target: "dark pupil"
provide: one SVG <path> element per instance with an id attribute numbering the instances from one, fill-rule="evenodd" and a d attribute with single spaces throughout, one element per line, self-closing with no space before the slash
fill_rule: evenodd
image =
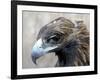
<path id="1" fill-rule="evenodd" d="M 52 40 L 57 41 L 59 40 L 59 37 L 55 37 L 51 38 Z"/>
<path id="2" fill-rule="evenodd" d="M 60 37 L 56 35 L 57 36 L 52 37 L 47 39 L 47 43 L 57 43 L 59 41 Z"/>

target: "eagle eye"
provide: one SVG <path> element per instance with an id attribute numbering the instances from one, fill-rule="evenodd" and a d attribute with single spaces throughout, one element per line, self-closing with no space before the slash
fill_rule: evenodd
<path id="1" fill-rule="evenodd" d="M 47 40 L 47 43 L 56 44 L 60 39 L 60 35 L 52 35 L 54 36 L 50 36 Z"/>

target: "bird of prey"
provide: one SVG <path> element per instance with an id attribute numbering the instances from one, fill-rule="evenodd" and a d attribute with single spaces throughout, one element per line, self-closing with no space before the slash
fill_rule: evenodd
<path id="1" fill-rule="evenodd" d="M 70 66 L 84 66 L 89 65 L 90 61 L 89 60 L 89 31 L 87 30 L 87 26 L 82 22 L 84 21 L 80 21 L 76 23 L 79 25 L 75 26 L 75 24 L 73 22 L 68 19 L 67 19 L 63 17 L 60 17 L 56 19 L 47 24 L 43 27 L 40 30 L 37 37 L 37 40 L 33 46 L 32 51 L 32 59 L 35 64 L 37 64 L 36 61 L 38 58 L 42 56 L 51 52 L 53 52 L 58 56 L 58 60 L 55 66 L 57 67 Z"/>

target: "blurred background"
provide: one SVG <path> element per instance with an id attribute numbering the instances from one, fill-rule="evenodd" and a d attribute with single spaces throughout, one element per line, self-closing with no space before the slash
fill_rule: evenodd
<path id="1" fill-rule="evenodd" d="M 59 17 L 65 17 L 65 18 L 70 20 L 76 25 L 77 25 L 76 22 L 77 21 L 83 20 L 81 21 L 85 22 L 83 23 L 86 24 L 88 30 L 89 30 L 90 22 L 89 23 L 90 19 L 90 15 L 89 14 L 81 13 L 82 14 L 78 13 L 62 13 L 48 12 L 44 12 L 28 11 L 23 11 L 23 23 L 22 23 L 23 25 L 23 29 L 22 33 L 23 31 L 22 36 L 23 36 L 22 43 L 22 67 L 23 69 L 32 68 L 37 68 L 50 67 L 54 67 L 54 66 L 56 63 L 58 59 L 56 55 L 53 53 L 48 54 L 44 56 L 43 56 L 37 60 L 38 65 L 36 65 L 33 63 L 31 58 L 32 48 L 36 41 L 36 39 L 40 29 L 47 24 L 53 20 Z"/>

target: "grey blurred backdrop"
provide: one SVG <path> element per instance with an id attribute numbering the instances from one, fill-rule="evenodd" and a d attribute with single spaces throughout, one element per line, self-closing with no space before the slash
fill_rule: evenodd
<path id="1" fill-rule="evenodd" d="M 41 58 L 37 60 L 38 65 L 35 65 L 32 61 L 31 56 L 32 48 L 35 42 L 36 42 L 36 38 L 40 29 L 48 23 L 53 20 L 59 17 L 65 17 L 65 18 L 70 20 L 75 24 L 76 24 L 75 22 L 79 20 L 83 20 L 86 25 L 87 25 L 87 29 L 89 30 L 90 22 L 90 16 L 89 14 L 81 13 L 82 14 L 76 13 L 62 13 L 48 12 L 44 12 L 28 11 L 23 11 L 23 15 L 22 13 L 23 17 L 22 16 L 23 20 L 23 29 L 22 33 L 23 31 L 22 36 L 23 36 L 22 43 L 22 67 L 23 69 L 32 68 L 52 67 L 55 65 L 58 59 L 56 55 L 53 53 L 51 53 L 41 57 Z"/>

